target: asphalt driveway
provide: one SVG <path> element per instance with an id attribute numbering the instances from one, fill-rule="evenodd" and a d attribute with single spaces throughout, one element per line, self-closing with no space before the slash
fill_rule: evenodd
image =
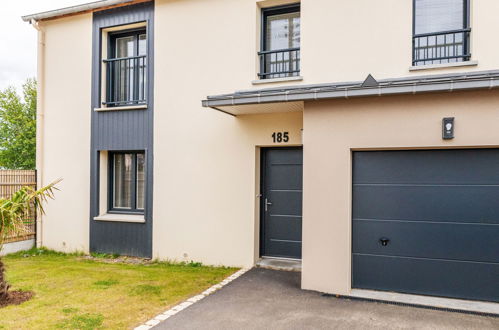
<path id="1" fill-rule="evenodd" d="M 285 272 L 256 268 L 230 283 L 222 289 L 164 321 L 153 329 L 161 329 L 492 329 L 499 330 L 499 318 L 488 317 L 426 309 L 336 298 L 309 291 L 300 290 L 300 273 L 292 272 Z"/>

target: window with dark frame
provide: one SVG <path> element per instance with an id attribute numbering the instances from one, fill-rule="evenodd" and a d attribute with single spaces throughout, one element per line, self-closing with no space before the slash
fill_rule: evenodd
<path id="1" fill-rule="evenodd" d="M 110 107 L 136 105 L 146 104 L 147 86 L 147 36 L 145 28 L 136 30 L 122 31 L 109 34 L 108 59 L 103 59 L 106 66 L 106 95 L 104 105 Z"/>
<path id="2" fill-rule="evenodd" d="M 469 0 L 413 0 L 413 58 L 412 62 L 413 66 L 462 62 L 467 61 L 471 58 L 469 41 L 471 32 L 469 14 Z"/>
<path id="3" fill-rule="evenodd" d="M 144 213 L 145 199 L 145 152 L 110 152 L 109 173 L 110 188 L 109 191 L 109 211 L 119 213 Z"/>
<path id="4" fill-rule="evenodd" d="M 258 75 L 260 79 L 269 79 L 299 76 L 300 72 L 300 40 L 301 36 L 300 31 L 301 27 L 300 18 L 300 4 L 294 4 L 282 6 L 262 9 L 262 22 L 261 51 L 258 53 L 260 61 L 260 72 Z"/>

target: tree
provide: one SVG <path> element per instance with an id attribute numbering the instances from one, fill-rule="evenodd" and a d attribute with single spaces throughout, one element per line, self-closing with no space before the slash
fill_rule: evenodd
<path id="1" fill-rule="evenodd" d="M 29 78 L 23 86 L 23 99 L 17 92 L 14 87 L 8 87 L 4 91 L 0 91 L 0 167 L 10 169 L 34 169 L 36 161 L 36 100 L 37 96 L 36 87 L 36 81 Z"/>
<path id="2" fill-rule="evenodd" d="M 15 193 L 8 199 L 0 199 L 0 251 L 7 236 L 12 235 L 19 235 L 28 231 L 24 220 L 30 217 L 31 212 L 38 212 L 38 214 L 44 214 L 43 204 L 49 200 L 54 198 L 54 191 L 58 189 L 54 186 L 61 180 L 58 180 L 38 190 L 30 187 L 24 187 Z M 2 261 L 0 258 L 0 303 L 9 299 L 9 286 L 4 277 L 5 269 Z"/>

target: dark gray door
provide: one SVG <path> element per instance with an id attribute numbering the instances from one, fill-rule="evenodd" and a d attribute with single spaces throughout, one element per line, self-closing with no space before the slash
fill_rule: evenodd
<path id="1" fill-rule="evenodd" d="M 261 252 L 262 256 L 293 258 L 301 259 L 302 235 L 302 175 L 303 159 L 302 148 L 269 148 L 262 150 L 262 164 L 261 229 Z"/>
<path id="2" fill-rule="evenodd" d="M 474 150 L 400 151 L 355 152 L 353 170 L 353 287 L 360 288 L 499 302 L 499 150 L 494 149 Z"/>

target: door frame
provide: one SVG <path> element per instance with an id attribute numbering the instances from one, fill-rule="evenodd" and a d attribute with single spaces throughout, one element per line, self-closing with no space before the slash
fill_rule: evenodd
<path id="1" fill-rule="evenodd" d="M 260 147 L 260 160 L 259 183 L 260 187 L 258 192 L 260 197 L 259 206 L 259 258 L 265 257 L 268 258 L 281 259 L 298 260 L 302 260 L 300 259 L 280 257 L 265 256 L 265 204 L 264 206 L 265 201 L 264 194 L 266 178 L 266 159 L 267 151 L 272 150 L 303 150 L 303 146 L 298 145 L 296 146 L 286 146 Z"/>

